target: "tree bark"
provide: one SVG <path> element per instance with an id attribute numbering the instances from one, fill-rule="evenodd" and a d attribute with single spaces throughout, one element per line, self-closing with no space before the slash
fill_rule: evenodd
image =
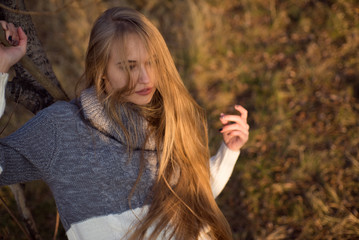
<path id="1" fill-rule="evenodd" d="M 24 0 L 3 0 L 2 3 L 8 7 L 9 7 L 15 10 L 11 11 L 1 8 L 0 9 L 0 18 L 12 23 L 16 26 L 21 26 L 24 30 L 28 37 L 28 42 L 27 55 L 33 62 L 47 77 L 53 84 L 61 88 L 43 49 L 35 30 L 35 28 L 30 15 L 20 14 L 15 11 L 18 10 L 25 10 Z M 7 97 L 23 105 L 29 110 L 34 113 L 50 105 L 55 101 L 54 97 L 50 95 L 48 91 L 42 87 L 30 73 L 19 63 L 14 66 L 16 75 L 12 81 L 8 83 L 6 89 Z"/>

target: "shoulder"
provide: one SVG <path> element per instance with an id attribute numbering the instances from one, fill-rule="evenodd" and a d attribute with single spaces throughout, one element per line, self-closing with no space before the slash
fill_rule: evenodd
<path id="1" fill-rule="evenodd" d="M 59 101 L 40 111 L 20 128 L 16 131 L 6 138 L 8 142 L 13 141 L 15 145 L 20 139 L 27 139 L 31 138 L 40 141 L 40 139 L 47 139 L 46 142 L 52 142 L 48 139 L 54 140 L 57 135 L 57 132 L 63 132 L 70 127 L 73 122 L 76 122 L 75 118 L 80 119 L 79 114 L 79 109 L 75 103 L 71 102 Z M 48 136 L 47 138 L 43 136 Z"/>
<path id="2" fill-rule="evenodd" d="M 58 101 L 46 108 L 38 112 L 26 125 L 42 124 L 46 125 L 47 124 L 53 127 L 58 127 L 62 126 L 64 127 L 72 124 L 76 122 L 82 121 L 81 112 L 78 106 L 75 101 L 68 102 L 62 101 Z"/>
<path id="3" fill-rule="evenodd" d="M 54 120 L 59 119 L 64 119 L 75 118 L 79 117 L 80 113 L 81 112 L 79 107 L 76 103 L 74 99 L 73 101 L 69 102 L 61 101 L 56 102 L 50 106 L 40 111 L 37 115 L 41 115 Z"/>
<path id="4" fill-rule="evenodd" d="M 24 142 L 24 145 L 34 142 L 32 140 L 40 142 L 44 145 L 49 144 L 55 144 L 58 138 L 72 132 L 78 125 L 82 120 L 80 116 L 81 114 L 78 106 L 73 102 L 69 102 L 59 101 L 44 109 L 40 111 L 31 119 L 23 125 L 23 126 L 6 138 L 7 143 L 12 143 L 13 145 L 17 145 L 19 141 Z"/>

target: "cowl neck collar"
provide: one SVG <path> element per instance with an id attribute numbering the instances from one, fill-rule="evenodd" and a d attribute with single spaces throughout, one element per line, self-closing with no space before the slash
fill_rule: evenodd
<path id="1" fill-rule="evenodd" d="M 84 90 L 81 94 L 80 101 L 83 110 L 84 118 L 88 120 L 92 125 L 100 131 L 114 138 L 118 141 L 124 145 L 128 145 L 123 131 L 120 126 L 111 119 L 108 115 L 104 107 L 99 100 L 96 93 L 95 89 L 93 87 Z M 123 108 L 119 109 L 121 119 L 125 128 L 126 128 L 129 133 L 131 140 L 133 144 L 133 150 L 142 149 L 146 138 L 148 122 L 137 112 L 129 107 L 124 106 Z M 151 136 L 144 147 L 145 150 L 155 150 L 155 140 Z M 137 130 L 137 134 L 134 128 L 134 124 Z"/>

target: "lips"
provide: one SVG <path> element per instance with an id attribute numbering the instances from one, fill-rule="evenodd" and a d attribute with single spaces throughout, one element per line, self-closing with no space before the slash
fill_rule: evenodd
<path id="1" fill-rule="evenodd" d="M 145 88 L 139 91 L 134 92 L 136 93 L 136 94 L 144 96 L 150 94 L 152 92 L 152 88 Z"/>

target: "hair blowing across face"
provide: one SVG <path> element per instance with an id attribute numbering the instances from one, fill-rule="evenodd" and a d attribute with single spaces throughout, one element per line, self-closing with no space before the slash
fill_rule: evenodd
<path id="1" fill-rule="evenodd" d="M 124 47 L 122 53 L 123 61 L 126 65 L 125 36 L 134 33 L 138 35 L 146 47 L 149 55 L 155 59 L 152 63 L 156 73 L 156 86 L 157 90 L 150 104 L 140 108 L 143 115 L 150 123 L 150 131 L 155 137 L 158 153 L 158 176 L 154 184 L 152 197 L 148 212 L 135 229 L 130 231 L 128 238 L 133 240 L 144 239 L 147 231 L 151 225 L 154 230 L 150 235 L 149 239 L 157 239 L 164 230 L 170 238 L 184 240 L 197 239 L 200 233 L 206 230 L 208 239 L 232 239 L 231 233 L 228 223 L 216 204 L 212 193 L 210 184 L 209 155 L 207 129 L 205 114 L 203 110 L 192 98 L 183 83 L 177 71 L 169 51 L 163 38 L 155 26 L 144 16 L 133 9 L 117 7 L 106 11 L 97 19 L 92 30 L 88 47 L 82 85 L 86 88 L 94 86 L 98 96 L 105 106 L 110 117 L 123 128 L 123 124 L 117 114 L 116 108 L 120 107 L 124 104 L 122 96 L 133 88 L 133 81 L 137 80 L 129 78 L 127 85 L 123 88 L 107 96 L 103 77 L 109 58 L 111 48 L 114 42 Z M 173 178 L 177 179 L 175 184 L 169 183 Z M 129 149 L 131 149 L 131 143 L 127 137 Z M 145 165 L 145 159 L 141 159 L 142 163 Z"/>

